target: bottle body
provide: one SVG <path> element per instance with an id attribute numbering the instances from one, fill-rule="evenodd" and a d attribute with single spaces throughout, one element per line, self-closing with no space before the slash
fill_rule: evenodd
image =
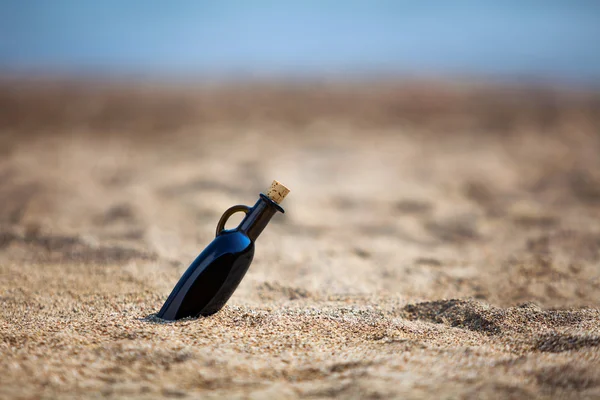
<path id="1" fill-rule="evenodd" d="M 192 263 L 180 279 L 165 303 L 157 315 L 160 319 L 175 320 L 188 317 L 207 316 L 215 313 L 221 309 L 233 294 L 246 273 L 253 259 L 256 239 L 260 234 L 277 211 L 284 212 L 281 207 L 266 196 L 262 194 L 253 208 L 240 205 L 232 207 L 225 212 L 219 222 L 215 239 L 200 254 Z M 246 216 L 237 228 L 230 230 L 224 230 L 225 222 L 234 212 L 245 212 Z"/>
<path id="2" fill-rule="evenodd" d="M 254 244 L 244 233 L 237 231 L 223 233 L 216 237 L 206 249 L 192 262 L 163 306 L 157 316 L 167 320 L 175 320 L 188 317 L 206 316 L 213 314 L 221 309 L 229 299 L 241 281 L 250 266 L 254 253 Z"/>

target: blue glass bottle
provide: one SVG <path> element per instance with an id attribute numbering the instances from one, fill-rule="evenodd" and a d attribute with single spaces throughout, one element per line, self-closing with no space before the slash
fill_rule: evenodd
<path id="1" fill-rule="evenodd" d="M 236 289 L 246 273 L 253 259 L 256 239 L 264 229 L 277 211 L 284 213 L 283 208 L 278 204 L 290 191 L 278 182 L 274 181 L 266 195 L 261 193 L 258 202 L 252 207 L 237 205 L 230 208 L 224 213 L 218 223 L 216 231 L 216 237 L 192 263 L 180 279 L 157 316 L 166 320 L 175 320 L 188 317 L 206 316 L 216 313 L 225 305 Z M 226 222 L 230 216 L 237 212 L 243 212 L 247 214 L 238 227 L 228 230 L 224 229 Z"/>

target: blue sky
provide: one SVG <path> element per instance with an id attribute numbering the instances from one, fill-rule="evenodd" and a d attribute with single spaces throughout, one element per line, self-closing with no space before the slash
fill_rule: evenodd
<path id="1" fill-rule="evenodd" d="M 552 77 L 588 81 L 600 81 L 600 2 L 580 0 L 566 1 L 401 1 L 262 1 L 121 1 L 57 0 L 53 1 L 3 0 L 0 4 L 0 67 L 17 70 L 158 72 L 168 74 L 193 74 L 282 73 L 299 75 L 342 72 L 346 73 L 485 74 Z"/>

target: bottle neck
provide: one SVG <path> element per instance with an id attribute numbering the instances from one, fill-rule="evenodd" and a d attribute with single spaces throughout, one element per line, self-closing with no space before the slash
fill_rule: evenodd
<path id="1" fill-rule="evenodd" d="M 250 212 L 248 212 L 246 216 L 240 224 L 238 229 L 249 237 L 254 242 L 267 225 L 273 216 L 278 211 L 284 213 L 283 208 L 263 194 L 261 193 L 259 199 Z"/>

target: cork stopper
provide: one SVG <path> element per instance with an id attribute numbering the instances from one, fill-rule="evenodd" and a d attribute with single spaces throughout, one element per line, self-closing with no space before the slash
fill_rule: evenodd
<path id="1" fill-rule="evenodd" d="M 266 192 L 266 196 L 276 203 L 280 204 L 290 191 L 289 189 L 279 182 L 274 180 L 269 188 Z"/>

